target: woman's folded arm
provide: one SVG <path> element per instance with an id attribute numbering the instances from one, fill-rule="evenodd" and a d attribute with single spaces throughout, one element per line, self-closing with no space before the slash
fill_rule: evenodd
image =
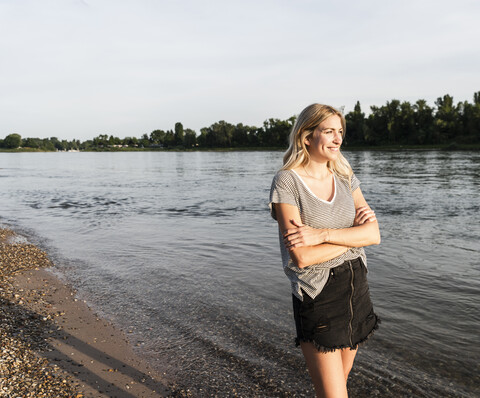
<path id="1" fill-rule="evenodd" d="M 353 226 L 348 228 L 334 229 L 318 229 L 303 225 L 292 218 L 290 221 L 290 226 L 285 230 L 284 237 L 286 247 L 290 250 L 300 247 L 307 246 L 314 246 L 324 243 L 352 247 L 362 247 L 379 244 L 381 239 L 377 220 L 375 214 L 368 205 L 359 187 L 352 194 L 356 210 L 356 214 Z"/>
<path id="2" fill-rule="evenodd" d="M 332 259 L 339 256 L 347 251 L 350 247 L 334 244 L 324 243 L 319 245 L 313 246 L 305 246 L 296 248 L 289 250 L 290 256 L 295 265 L 300 268 L 304 268 L 308 266 L 324 262 Z"/>
<path id="3" fill-rule="evenodd" d="M 330 260 L 346 252 L 350 248 L 346 246 L 336 244 L 322 243 L 318 243 L 319 244 L 305 246 L 288 248 L 292 261 L 300 268 Z M 289 204 L 279 203 L 274 204 L 278 223 L 282 236 L 290 228 L 301 224 L 300 214 L 297 207 Z"/>

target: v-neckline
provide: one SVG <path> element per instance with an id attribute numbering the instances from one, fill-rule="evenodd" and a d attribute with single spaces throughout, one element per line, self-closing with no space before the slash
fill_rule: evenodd
<path id="1" fill-rule="evenodd" d="M 332 198 L 330 201 L 319 198 L 310 188 L 306 182 L 303 179 L 295 170 L 291 169 L 291 170 L 298 178 L 311 195 L 315 197 L 317 199 L 327 204 L 331 204 L 335 201 L 337 191 L 335 174 L 332 173 L 333 179 L 333 185 L 334 193 Z"/>

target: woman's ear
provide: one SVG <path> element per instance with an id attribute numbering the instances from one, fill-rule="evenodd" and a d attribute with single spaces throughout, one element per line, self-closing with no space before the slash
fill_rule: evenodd
<path id="1" fill-rule="evenodd" d="M 308 137 L 306 139 L 305 137 L 304 143 L 307 147 L 308 146 L 310 145 L 310 141 Z"/>

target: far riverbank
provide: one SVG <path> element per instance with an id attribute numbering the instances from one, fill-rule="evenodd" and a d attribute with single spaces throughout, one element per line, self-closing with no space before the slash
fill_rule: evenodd
<path id="1" fill-rule="evenodd" d="M 60 151 L 52 151 L 30 148 L 22 148 L 10 149 L 0 148 L 0 152 L 9 153 L 32 152 L 32 153 L 43 152 L 198 152 L 227 152 L 272 151 L 284 151 L 288 148 L 282 147 L 239 147 L 217 148 L 176 148 L 155 148 L 125 147 L 121 148 L 115 147 L 107 147 L 105 148 L 99 148 L 84 150 Z M 480 144 L 462 144 L 450 143 L 452 144 L 432 145 L 396 145 L 374 146 L 344 146 L 343 151 L 429 151 L 433 150 L 448 151 L 480 151 Z"/>

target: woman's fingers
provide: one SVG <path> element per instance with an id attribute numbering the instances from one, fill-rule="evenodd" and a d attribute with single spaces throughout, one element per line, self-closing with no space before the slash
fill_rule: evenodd
<path id="1" fill-rule="evenodd" d="M 285 243 L 300 242 L 304 240 L 304 237 L 299 233 L 294 233 L 296 234 L 291 234 L 287 236 L 284 237 L 284 241 Z"/>
<path id="2" fill-rule="evenodd" d="M 365 220 L 365 219 L 375 215 L 373 211 L 371 210 L 363 210 L 359 215 L 359 219 L 361 219 Z"/>
<path id="3" fill-rule="evenodd" d="M 298 237 L 296 236 L 290 235 L 292 236 L 289 236 L 285 238 L 284 237 L 284 241 L 286 244 L 290 244 L 295 241 L 298 241 Z"/>
<path id="4" fill-rule="evenodd" d="M 300 237 L 304 236 L 308 233 L 309 229 L 307 226 L 299 226 L 301 227 L 287 229 L 284 234 L 284 239 L 293 239 L 300 236 Z"/>
<path id="5" fill-rule="evenodd" d="M 376 217 L 374 215 L 364 214 L 363 216 L 359 218 L 358 222 L 359 224 L 363 224 L 368 221 L 368 222 L 372 222 L 375 221 Z"/>
<path id="6" fill-rule="evenodd" d="M 295 228 L 287 229 L 284 234 L 284 237 L 290 236 L 291 235 L 299 233 L 302 229 L 302 227 L 298 228 Z"/>
<path id="7" fill-rule="evenodd" d="M 287 248 L 303 246 L 307 245 L 306 244 L 307 235 L 308 231 L 306 227 L 302 226 L 302 227 L 292 229 L 288 229 L 284 234 L 284 242 Z"/>
<path id="8" fill-rule="evenodd" d="M 365 216 L 361 218 L 358 223 L 360 224 L 364 224 L 366 222 L 372 222 L 376 220 L 376 219 L 375 215 L 363 215 Z"/>
<path id="9" fill-rule="evenodd" d="M 292 247 L 311 246 L 323 243 L 321 235 L 321 230 L 312 228 L 308 226 L 302 226 L 298 228 L 289 229 L 285 232 L 283 237 L 285 245 L 288 247 Z"/>
<path id="10" fill-rule="evenodd" d="M 362 207 L 357 209 L 357 213 L 355 219 L 354 224 L 359 225 L 363 224 L 368 221 L 368 222 L 372 222 L 376 220 L 376 217 L 374 211 L 368 207 Z"/>
<path id="11" fill-rule="evenodd" d="M 291 241 L 285 244 L 287 245 L 284 245 L 288 248 L 292 248 L 297 247 L 297 245 L 301 246 L 301 243 L 296 241 Z"/>
<path id="12" fill-rule="evenodd" d="M 368 222 L 372 222 L 376 220 L 376 217 L 374 213 L 370 214 L 365 214 L 362 220 L 362 223 L 364 223 L 368 221 Z"/>
<path id="13" fill-rule="evenodd" d="M 291 250 L 298 247 L 303 247 L 308 245 L 302 240 L 292 240 L 294 241 L 285 242 L 285 245 L 288 250 Z"/>
<path id="14" fill-rule="evenodd" d="M 359 215 L 359 214 L 372 209 L 368 208 L 370 207 L 365 206 L 364 207 L 360 207 L 357 209 L 356 210 L 356 214 Z"/>
<path id="15" fill-rule="evenodd" d="M 302 240 L 300 238 L 296 237 L 289 237 L 289 239 L 284 239 L 285 246 L 288 248 L 289 248 L 297 244 L 301 244 L 302 242 Z"/>
<path id="16" fill-rule="evenodd" d="M 290 222 L 298 228 L 303 226 L 303 225 L 300 221 L 300 223 L 295 220 L 296 219 L 291 219 Z"/>

